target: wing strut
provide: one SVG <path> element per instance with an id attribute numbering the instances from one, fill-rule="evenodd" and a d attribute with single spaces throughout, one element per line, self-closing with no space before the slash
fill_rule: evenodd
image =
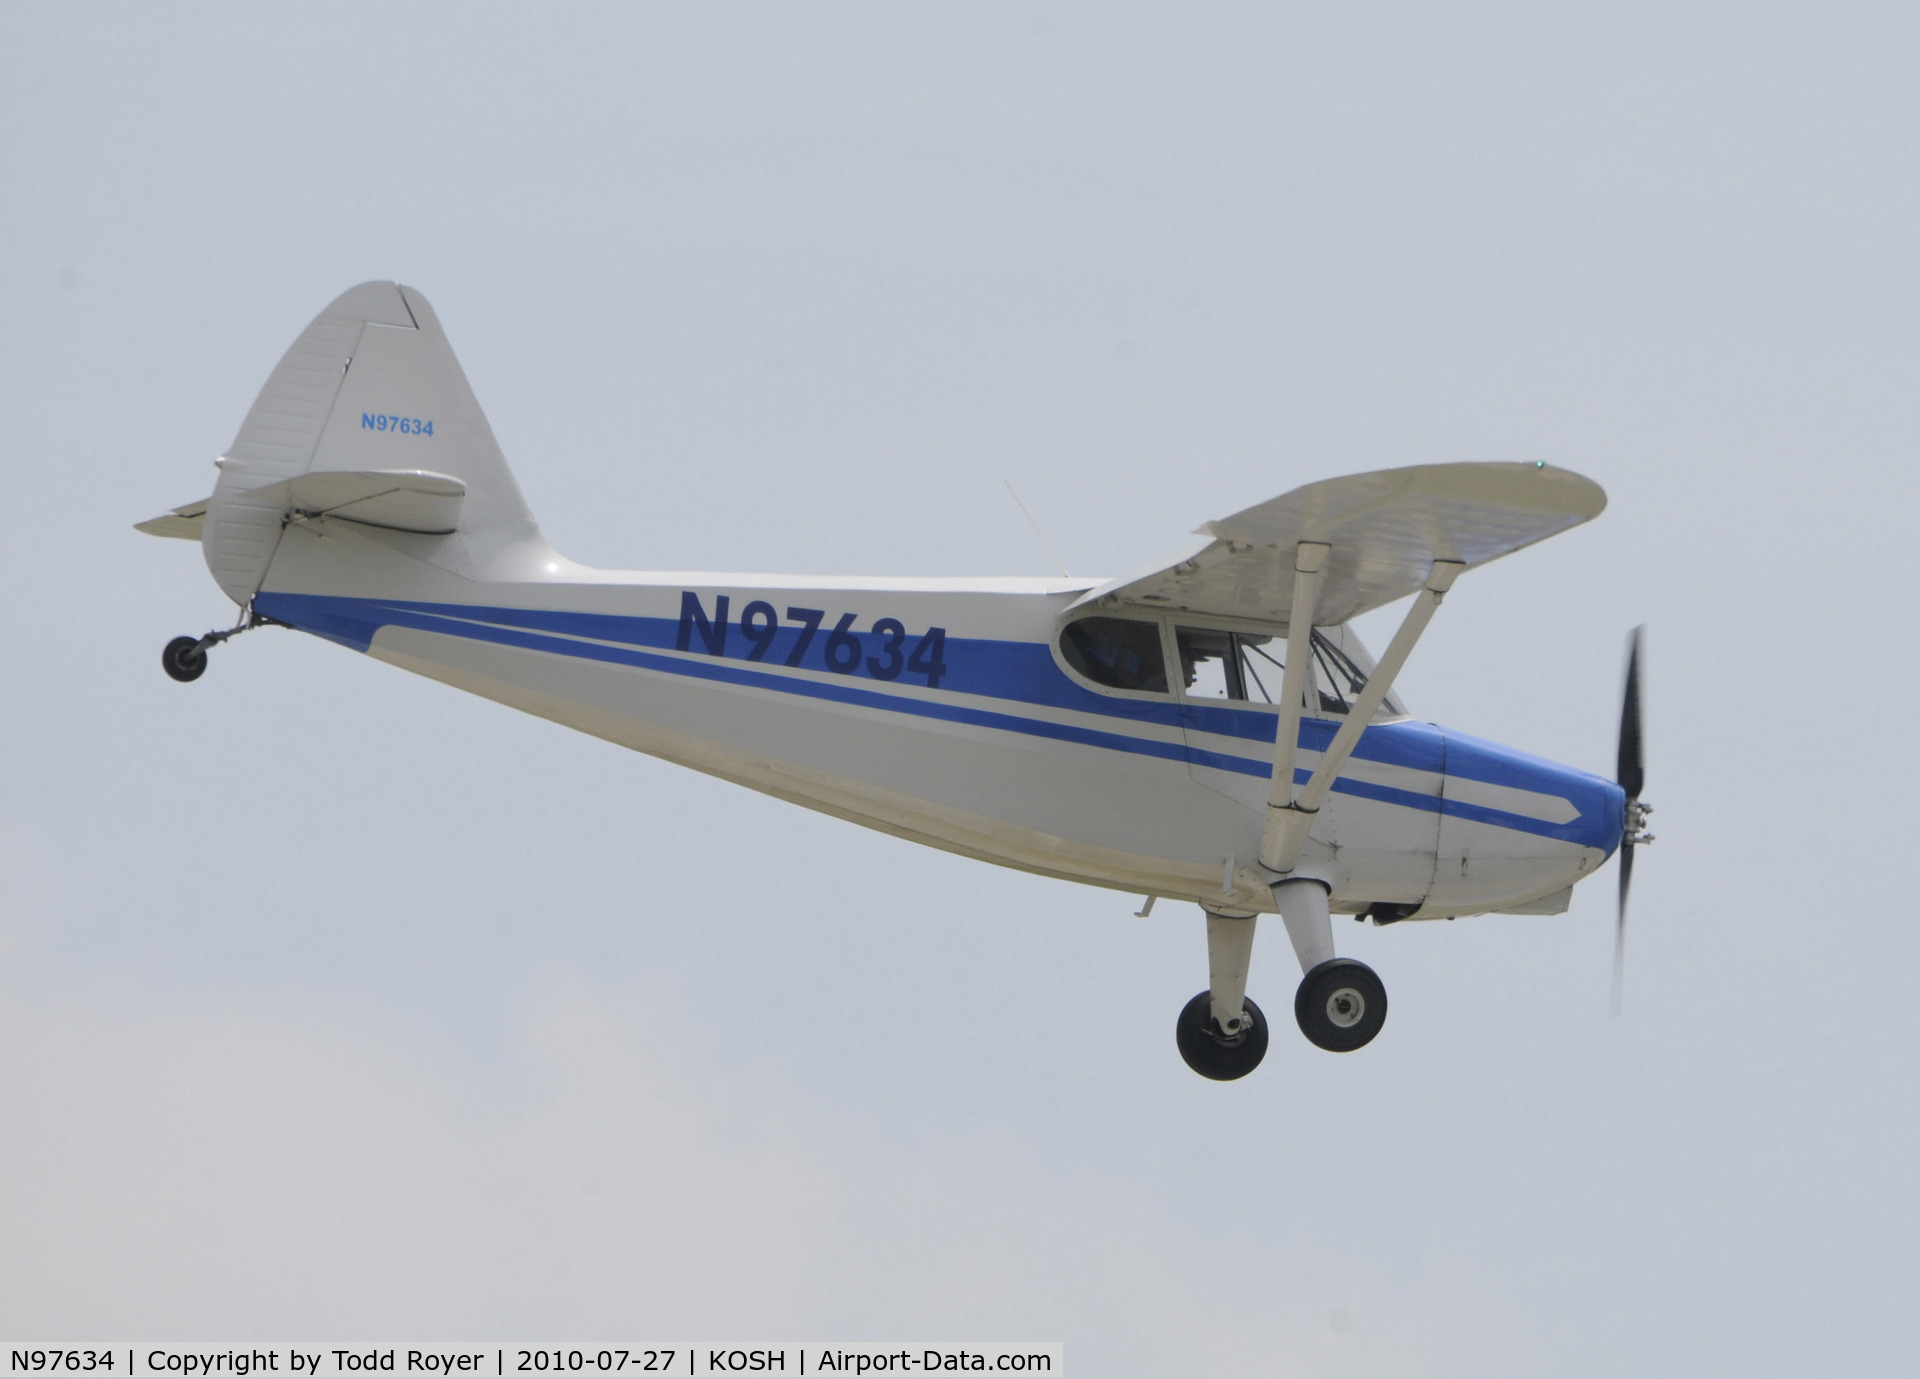
<path id="1" fill-rule="evenodd" d="M 1261 865 L 1281 875 L 1292 871 L 1319 808 L 1447 591 L 1466 565 L 1460 561 L 1436 560 L 1402 623 L 1346 715 L 1345 720 L 1306 786 L 1293 797 L 1293 760 L 1297 745 L 1299 706 L 1306 686 L 1296 683 L 1296 663 L 1304 670 L 1310 648 L 1311 619 L 1296 616 L 1289 627 L 1289 644 L 1283 682 L 1283 702 L 1275 753 L 1275 769 L 1260 854 Z M 1328 549 L 1323 544 L 1310 556 L 1307 543 L 1301 543 L 1296 556 L 1295 610 L 1300 610 L 1303 581 L 1313 580 Z M 1310 561 L 1314 569 L 1302 571 Z"/>
<path id="2" fill-rule="evenodd" d="M 1280 697 L 1280 716 L 1277 729 L 1266 826 L 1260 856 L 1263 864 L 1280 871 L 1269 860 L 1269 853 L 1280 836 L 1282 815 L 1293 809 L 1295 762 L 1302 708 L 1310 681 L 1312 647 L 1311 636 L 1322 567 L 1331 547 L 1324 543 L 1300 542 L 1296 548 L 1293 600 Z"/>

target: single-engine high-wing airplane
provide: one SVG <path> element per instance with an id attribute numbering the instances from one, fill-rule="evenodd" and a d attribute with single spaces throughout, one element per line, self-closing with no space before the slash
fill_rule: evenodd
<path id="1" fill-rule="evenodd" d="M 1596 483 L 1540 463 L 1420 465 L 1320 481 L 1205 526 L 1178 558 L 1122 579 L 881 579 L 586 569 L 544 541 L 432 310 L 415 289 L 379 281 L 348 290 L 315 319 L 275 368 L 224 456 L 212 496 L 139 525 L 150 533 L 198 540 L 214 580 L 242 611 L 234 628 L 170 642 L 163 666 L 179 682 L 199 677 L 211 647 L 253 626 L 280 623 L 600 737 L 904 838 L 1026 871 L 1145 895 L 1195 903 L 1205 912 L 1210 984 L 1180 1012 L 1176 1043 L 1194 1071 L 1222 1081 L 1250 1073 L 1267 1049 L 1267 1021 L 1245 992 L 1257 914 L 1278 912 L 1303 970 L 1294 1012 L 1305 1037 L 1329 1051 L 1361 1048 L 1383 1027 L 1387 996 L 1372 969 L 1334 954 L 1331 913 L 1388 923 L 1489 913 L 1562 913 L 1573 887 L 1621 847 L 1621 935 L 1632 845 L 1644 841 L 1637 634 L 1630 662 L 1617 783 L 1412 718 L 1392 693 L 1393 679 L 1460 574 L 1595 517 L 1606 502 Z M 1348 625 L 1354 616 L 1412 594 L 1406 620 L 1376 663 Z"/>

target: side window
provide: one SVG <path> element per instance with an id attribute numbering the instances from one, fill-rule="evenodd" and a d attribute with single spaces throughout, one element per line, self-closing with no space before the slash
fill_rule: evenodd
<path id="1" fill-rule="evenodd" d="M 1178 627 L 1175 635 L 1188 699 L 1223 699 L 1265 704 L 1277 703 L 1284 663 L 1274 651 L 1284 649 L 1284 641 L 1276 643 L 1270 636 L 1217 629 Z"/>
<path id="2" fill-rule="evenodd" d="M 1221 700 L 1273 705 L 1281 700 L 1286 642 L 1284 636 L 1181 626 L 1174 629 L 1185 695 L 1190 700 Z M 1340 626 L 1329 635 L 1316 628 L 1311 635 L 1311 658 L 1306 713 L 1322 716 L 1347 714 L 1370 674 L 1344 644 L 1357 645 L 1350 630 Z M 1404 717 L 1405 709 L 1391 694 L 1382 704 L 1375 717 Z"/>
<path id="3" fill-rule="evenodd" d="M 1248 700 L 1275 705 L 1280 702 L 1284 671 L 1285 640 L 1257 634 L 1237 633 L 1235 639 L 1240 655 L 1240 662 Z"/>
<path id="4" fill-rule="evenodd" d="M 1243 700 L 1247 698 L 1241 664 L 1233 633 L 1221 630 L 1180 627 L 1175 630 L 1186 696 L 1191 699 L 1222 699 Z"/>
<path id="5" fill-rule="evenodd" d="M 1169 690 L 1158 622 L 1092 616 L 1069 624 L 1062 631 L 1059 644 L 1064 659 L 1075 670 L 1095 683 L 1112 688 L 1167 694 Z"/>

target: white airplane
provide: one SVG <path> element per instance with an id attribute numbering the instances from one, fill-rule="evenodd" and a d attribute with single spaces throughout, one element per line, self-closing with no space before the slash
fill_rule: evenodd
<path id="1" fill-rule="evenodd" d="M 139 525 L 149 533 L 199 540 L 213 578 L 241 610 L 233 628 L 170 642 L 163 666 L 179 682 L 199 677 L 211 647 L 257 625 L 286 625 L 582 731 L 913 841 L 1025 871 L 1144 895 L 1195 903 L 1205 914 L 1210 985 L 1179 1013 L 1177 1046 L 1195 1072 L 1222 1081 L 1249 1074 L 1267 1050 L 1267 1021 L 1245 993 L 1257 915 L 1278 912 L 1304 974 L 1294 1004 L 1301 1032 L 1323 1050 L 1354 1051 L 1375 1038 L 1388 1012 L 1384 987 L 1370 967 L 1334 953 L 1332 913 L 1385 924 L 1492 912 L 1549 915 L 1566 910 L 1572 888 L 1621 848 L 1620 937 L 1633 847 L 1644 833 L 1637 631 L 1631 649 L 1617 783 L 1412 718 L 1391 690 L 1394 678 L 1458 575 L 1599 515 L 1606 497 L 1590 479 L 1540 463 L 1457 463 L 1386 470 L 1317 482 L 1204 526 L 1177 556 L 1120 579 L 882 579 L 588 569 L 561 556 L 543 539 L 431 308 L 415 289 L 379 281 L 346 291 L 311 323 L 274 370 L 224 456 L 212 496 Z M 1358 641 L 1350 619 L 1412 594 L 1405 620 L 1377 662 Z"/>

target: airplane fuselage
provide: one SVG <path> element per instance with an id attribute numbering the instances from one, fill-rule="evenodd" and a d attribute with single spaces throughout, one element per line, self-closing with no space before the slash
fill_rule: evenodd
<path id="1" fill-rule="evenodd" d="M 1273 910 L 1267 875 L 1257 866 L 1279 714 L 1270 704 L 1200 698 L 1173 678 L 1160 694 L 1107 690 L 1075 672 L 1057 645 L 1065 614 L 1094 581 L 1010 578 L 890 580 L 589 570 L 562 559 L 535 535 L 485 561 L 481 576 L 446 539 L 320 519 L 289 524 L 253 604 L 258 613 L 474 693 L 635 749 L 902 837 L 1029 872 L 1196 903 L 1222 914 Z M 1334 911 L 1392 919 L 1565 909 L 1567 888 L 1606 861 L 1622 835 L 1623 793 L 1611 781 L 1401 716 L 1371 723 L 1312 829 L 1294 874 L 1326 882 Z M 1337 717 L 1304 717 L 1295 777 L 1305 782 L 1338 726 Z"/>

